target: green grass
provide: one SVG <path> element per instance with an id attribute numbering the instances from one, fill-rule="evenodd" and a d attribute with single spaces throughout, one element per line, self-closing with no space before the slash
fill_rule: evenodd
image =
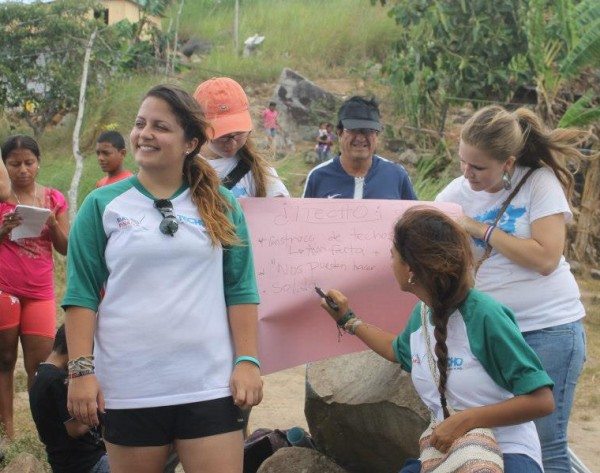
<path id="1" fill-rule="evenodd" d="M 382 61 L 398 34 L 398 28 L 392 18 L 388 17 L 386 8 L 371 6 L 369 0 L 285 0 L 241 1 L 239 32 L 240 49 L 246 38 L 255 34 L 266 36 L 257 59 L 241 59 L 233 52 L 233 11 L 232 2 L 215 3 L 206 1 L 185 2 L 179 36 L 184 38 L 199 37 L 213 42 L 213 52 L 203 60 L 201 68 L 214 70 L 213 75 L 218 73 L 258 81 L 271 81 L 277 78 L 283 66 L 295 68 L 310 76 L 323 76 L 333 68 L 353 68 L 367 65 L 375 61 Z"/>

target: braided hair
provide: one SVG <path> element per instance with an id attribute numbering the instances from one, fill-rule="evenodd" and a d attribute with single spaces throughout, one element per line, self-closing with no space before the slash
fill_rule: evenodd
<path id="1" fill-rule="evenodd" d="M 448 216 L 433 208 L 418 206 L 407 210 L 395 225 L 393 244 L 403 261 L 408 264 L 414 274 L 415 279 L 426 291 L 430 299 L 435 341 L 435 351 L 440 378 L 438 386 L 445 418 L 449 416 L 445 401 L 445 394 L 448 377 L 447 325 L 450 316 L 465 299 L 473 285 L 473 259 L 468 236 L 464 230 Z"/>

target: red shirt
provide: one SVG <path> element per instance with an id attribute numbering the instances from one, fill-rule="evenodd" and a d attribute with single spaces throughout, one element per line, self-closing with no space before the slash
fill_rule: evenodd
<path id="1" fill-rule="evenodd" d="M 96 188 L 102 187 L 127 178 L 133 175 L 133 173 L 127 169 L 123 169 L 122 171 L 117 174 L 113 176 L 106 176 L 96 182 Z"/>

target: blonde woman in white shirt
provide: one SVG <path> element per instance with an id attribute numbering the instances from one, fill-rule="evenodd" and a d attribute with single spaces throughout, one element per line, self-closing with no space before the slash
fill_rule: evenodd
<path id="1" fill-rule="evenodd" d="M 523 107 L 511 113 L 499 106 L 481 108 L 462 128 L 459 153 L 463 175 L 452 182 L 439 194 L 436 200 L 461 203 L 464 213 L 463 226 L 472 237 L 475 256 L 481 261 L 475 284 L 476 288 L 487 293 L 513 310 L 525 339 L 541 359 L 543 366 L 555 383 L 553 392 L 556 408 L 553 414 L 535 421 L 541 441 L 545 473 L 571 472 L 567 443 L 567 427 L 576 384 L 585 359 L 585 336 L 582 321 L 585 314 L 577 284 L 563 255 L 565 243 L 566 225 L 572 218 L 569 202 L 573 186 L 573 177 L 564 164 L 565 158 L 580 159 L 582 155 L 575 146 L 585 138 L 585 132 L 564 129 L 546 130 L 539 117 Z M 507 205 L 508 198 L 522 181 L 522 185 Z M 481 259 L 487 250 L 489 257 Z"/>
<path id="2" fill-rule="evenodd" d="M 253 126 L 249 110 L 249 102 L 243 89 L 235 80 L 225 77 L 208 79 L 199 85 L 194 93 L 194 97 L 201 107 L 210 125 L 207 131 L 209 139 L 200 152 L 216 171 L 224 186 L 228 187 L 237 198 L 250 197 L 289 197 L 289 193 L 275 170 L 256 149 L 251 137 Z M 234 179 L 233 174 L 238 174 Z"/>

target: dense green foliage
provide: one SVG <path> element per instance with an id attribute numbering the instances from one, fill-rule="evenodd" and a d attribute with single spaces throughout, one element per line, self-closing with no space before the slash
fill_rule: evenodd
<path id="1" fill-rule="evenodd" d="M 395 57 L 391 62 L 390 70 L 394 81 L 411 84 L 419 73 L 423 76 L 423 85 L 426 91 L 443 90 L 447 95 L 483 99 L 502 99 L 509 93 L 511 84 L 522 81 L 528 71 L 511 70 L 510 66 L 512 58 L 516 55 L 525 53 L 527 45 L 524 32 L 520 27 L 517 15 L 523 0 L 509 0 L 490 2 L 485 0 L 442 2 L 434 0 L 401 0 L 396 2 L 389 12 L 399 25 L 399 38 Z"/>
<path id="2" fill-rule="evenodd" d="M 134 24 L 124 21 L 109 27 L 94 19 L 93 13 L 102 9 L 94 0 L 63 0 L 50 3 L 25 4 L 12 2 L 0 5 L 0 23 L 2 27 L 0 38 L 0 101 L 9 112 L 7 116 L 13 122 L 23 119 L 38 138 L 53 120 L 57 120 L 77 108 L 85 47 L 93 30 L 100 32 L 94 45 L 88 80 L 90 90 L 103 85 L 120 74 L 129 74 L 133 71 L 154 71 L 165 67 L 169 37 L 147 21 L 148 15 L 163 13 L 172 0 L 158 0 L 148 1 L 140 20 Z"/>
<path id="3" fill-rule="evenodd" d="M 389 5 L 389 13 L 399 25 L 395 53 L 389 57 L 385 69 L 396 92 L 397 102 L 412 123 L 421 126 L 423 121 L 433 122 L 432 108 L 439 110 L 448 102 L 462 102 L 470 99 L 476 104 L 482 101 L 507 102 L 519 85 L 536 85 L 538 94 L 538 111 L 549 124 L 556 124 L 555 101 L 566 85 L 566 79 L 576 77 L 586 67 L 600 66 L 600 4 L 595 0 L 503 0 L 492 2 L 484 0 L 443 2 L 436 0 L 379 0 L 382 5 Z"/>
<path id="4" fill-rule="evenodd" d="M 12 108 L 15 116 L 26 121 L 36 135 L 40 135 L 55 115 L 72 110 L 76 107 L 83 60 L 85 42 L 96 25 L 88 18 L 91 2 L 66 1 L 47 4 L 37 3 L 30 5 L 15 3 L 3 4 L 0 8 L 0 22 L 2 29 L 0 36 L 0 99 L 4 106 Z"/>

